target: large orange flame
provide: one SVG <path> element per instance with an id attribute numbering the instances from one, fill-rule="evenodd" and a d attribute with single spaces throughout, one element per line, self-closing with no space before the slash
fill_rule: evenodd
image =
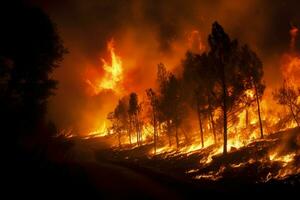
<path id="1" fill-rule="evenodd" d="M 108 52 L 109 50 L 111 62 L 106 61 L 104 58 L 100 58 L 103 64 L 104 74 L 100 79 L 97 78 L 94 82 L 89 79 L 86 80 L 86 83 L 89 85 L 93 92 L 93 95 L 97 95 L 100 92 L 104 90 L 111 90 L 115 92 L 119 92 L 121 87 L 121 82 L 123 78 L 123 70 L 121 57 L 116 54 L 114 45 L 114 41 L 113 39 L 108 42 L 107 47 Z"/>
<path id="2" fill-rule="evenodd" d="M 103 65 L 104 71 L 105 69 L 105 74 L 100 84 L 100 88 L 105 89 L 119 90 L 118 89 L 118 85 L 122 79 L 122 73 L 123 71 L 121 58 L 115 53 L 114 42 L 112 39 L 108 44 L 108 47 L 107 47 L 110 52 L 111 57 L 111 61 L 110 65 L 105 59 L 102 59 Z"/>

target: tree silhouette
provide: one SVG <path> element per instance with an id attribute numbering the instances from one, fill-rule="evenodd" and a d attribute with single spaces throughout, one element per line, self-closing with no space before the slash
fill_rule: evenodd
<path id="1" fill-rule="evenodd" d="M 159 110 L 158 115 L 159 113 L 158 119 L 159 117 L 159 123 L 163 124 L 164 122 L 164 128 L 167 135 L 168 136 L 169 146 L 171 146 L 171 124 L 165 112 L 166 106 L 167 106 L 165 103 L 165 98 L 163 95 L 167 89 L 168 79 L 168 77 L 171 75 L 167 71 L 165 67 L 161 62 L 157 67 L 157 80 L 159 87 L 159 92 L 160 96 L 159 101 Z"/>
<path id="2" fill-rule="evenodd" d="M 298 122 L 300 110 L 300 106 L 298 102 L 298 100 L 300 96 L 300 88 L 296 89 L 295 87 L 287 85 L 286 81 L 284 81 L 283 85 L 277 90 L 273 93 L 273 97 L 277 102 L 278 104 L 287 106 L 289 109 L 292 115 L 294 120 L 296 123 L 298 127 L 300 127 L 299 120 Z"/>
<path id="3" fill-rule="evenodd" d="M 172 132 L 173 127 L 175 130 L 176 146 L 179 147 L 179 139 L 178 130 L 183 118 L 184 112 L 182 93 L 181 83 L 179 79 L 178 79 L 171 73 L 167 72 L 164 66 L 159 64 L 158 69 L 158 80 L 160 80 L 159 85 L 160 83 L 160 94 L 161 96 L 159 109 L 160 107 L 160 113 L 162 113 L 164 121 L 166 122 L 167 126 L 167 132 L 169 139 L 169 145 L 171 145 L 171 139 L 170 139 Z"/>
<path id="4" fill-rule="evenodd" d="M 263 68 L 262 63 L 258 57 L 255 52 L 254 52 L 246 45 L 242 47 L 241 52 L 241 66 L 245 67 L 244 68 L 243 71 L 245 72 L 246 88 L 249 90 L 254 90 L 255 95 L 254 95 L 257 105 L 257 110 L 259 121 L 260 128 L 261 138 L 263 138 L 263 129 L 261 117 L 260 104 L 260 99 L 261 99 L 265 89 L 265 85 L 262 81 L 263 75 Z M 249 99 L 248 103 L 252 104 L 251 103 L 251 99 Z"/>
<path id="5" fill-rule="evenodd" d="M 200 55 L 191 53 L 192 52 L 187 52 L 185 58 L 182 63 L 183 69 L 183 83 L 184 91 L 190 91 L 184 93 L 185 100 L 196 109 L 197 113 L 198 120 L 201 139 L 201 144 L 204 148 L 203 127 L 203 119 L 201 118 L 208 116 L 209 120 L 211 123 L 211 127 L 213 134 L 215 142 L 216 142 L 216 138 L 215 125 L 213 117 L 213 113 L 216 106 L 214 99 L 213 92 L 213 80 L 209 73 L 207 68 L 210 64 L 209 61 L 209 57 L 204 53 Z"/>
<path id="6" fill-rule="evenodd" d="M 1 27 L 0 36 L 0 97 L 1 123 L 3 127 L 1 127 L 9 138 L 13 140 L 17 137 L 27 137 L 38 134 L 44 134 L 46 106 L 48 97 L 53 94 L 54 89 L 56 88 L 57 82 L 51 78 L 50 74 L 60 63 L 66 51 L 54 25 L 46 14 L 39 9 L 28 5 L 19 1 L 9 1 L 1 3 L 0 14 L 0 23 Z"/>
<path id="7" fill-rule="evenodd" d="M 117 105 L 113 112 L 109 113 L 107 118 L 112 122 L 112 131 L 113 129 L 114 133 L 117 133 L 118 139 L 119 147 L 121 147 L 121 138 L 124 132 L 125 133 L 129 133 L 129 125 L 128 106 L 128 98 L 124 97 L 123 98 L 119 100 Z M 129 135 L 129 139 L 130 141 L 130 137 Z"/>
<path id="8" fill-rule="evenodd" d="M 157 129 L 158 121 L 159 104 L 159 100 L 157 95 L 151 88 L 146 90 L 146 93 L 151 106 L 152 118 L 151 123 L 152 121 L 153 131 L 154 149 L 154 154 L 156 154 L 157 145 L 158 135 Z"/>
<path id="9" fill-rule="evenodd" d="M 245 82 L 245 77 L 243 71 L 243 67 L 239 61 L 240 49 L 237 40 L 231 40 L 228 35 L 224 32 L 223 28 L 216 22 L 212 25 L 212 31 L 208 38 L 210 49 L 207 55 L 211 58 L 211 63 L 207 72 L 210 73 L 213 78 L 214 82 L 214 94 L 216 94 L 216 99 L 221 107 L 223 115 L 223 139 L 224 137 L 223 153 L 226 154 L 227 152 L 227 141 L 228 113 L 232 108 L 238 104 L 241 99 L 242 94 L 246 91 Z"/>
<path id="10" fill-rule="evenodd" d="M 137 144 L 140 145 L 141 145 L 141 125 L 139 119 L 139 115 L 141 108 L 139 105 L 138 98 L 137 94 L 135 93 L 131 93 L 129 96 L 129 107 L 128 111 L 130 119 L 130 125 L 131 127 L 135 127 L 137 140 Z"/>

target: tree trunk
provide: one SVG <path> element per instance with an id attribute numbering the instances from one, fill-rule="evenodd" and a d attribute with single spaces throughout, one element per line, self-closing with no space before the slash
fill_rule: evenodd
<path id="1" fill-rule="evenodd" d="M 198 118 L 199 126 L 201 141 L 201 145 L 203 149 L 204 146 L 203 131 L 203 129 L 202 122 L 200 110 L 199 103 L 197 103 L 197 112 L 198 116 L 197 114 Z"/>
<path id="2" fill-rule="evenodd" d="M 153 122 L 154 136 L 154 154 L 156 154 L 157 142 L 157 132 L 156 121 L 156 117 L 154 111 L 153 112 Z"/>
<path id="3" fill-rule="evenodd" d="M 298 127 L 300 127 L 299 124 L 299 123 L 294 112 L 292 108 L 292 105 L 289 106 L 289 107 L 295 121 Z"/>
<path id="4" fill-rule="evenodd" d="M 222 78 L 221 76 L 223 95 L 223 100 L 222 104 L 223 104 L 222 108 L 223 112 L 223 141 L 224 139 L 223 148 L 223 153 L 224 155 L 227 154 L 227 87 L 226 83 L 225 70 L 224 66 L 222 66 Z"/>
<path id="5" fill-rule="evenodd" d="M 263 130 L 261 116 L 260 106 L 258 94 L 257 87 L 255 83 L 254 85 L 255 89 L 255 93 L 257 105 L 257 110 L 259 119 L 260 129 L 261 135 L 261 139 L 263 139 Z"/>
<path id="6" fill-rule="evenodd" d="M 129 120 L 129 136 L 130 146 L 132 143 L 132 139 L 131 135 L 132 131 L 132 118 L 130 115 Z"/>
<path id="7" fill-rule="evenodd" d="M 223 112 L 223 138 L 224 142 L 223 147 L 223 154 L 227 154 L 227 111 L 226 102 L 223 106 L 223 110 L 222 108 Z"/>
<path id="8" fill-rule="evenodd" d="M 210 117 L 211 125 L 213 133 L 214 138 L 214 142 L 216 145 L 217 141 L 216 137 L 215 126 L 213 116 L 212 111 L 208 112 L 210 113 Z"/>
<path id="9" fill-rule="evenodd" d="M 135 123 L 136 135 L 136 141 L 138 146 L 140 146 L 139 133 L 138 120 L 136 115 L 135 117 L 135 121 L 134 119 Z"/>

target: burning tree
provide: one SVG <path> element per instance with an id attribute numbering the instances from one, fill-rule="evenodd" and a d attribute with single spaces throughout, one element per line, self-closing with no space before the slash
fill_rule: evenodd
<path id="1" fill-rule="evenodd" d="M 239 105 L 247 89 L 251 88 L 250 86 L 254 87 L 256 92 L 256 97 L 258 105 L 258 112 L 260 117 L 259 102 L 259 94 L 263 93 L 258 91 L 258 87 L 261 86 L 262 68 L 261 63 L 255 54 L 245 46 L 241 48 L 237 41 L 238 40 L 231 40 L 229 36 L 224 31 L 222 27 L 216 22 L 212 25 L 212 32 L 209 36 L 209 42 L 210 50 L 207 55 L 210 63 L 207 69 L 207 73 L 213 81 L 213 94 L 221 108 L 223 115 L 223 132 L 224 140 L 223 153 L 227 154 L 227 142 L 228 120 L 229 112 Z M 261 129 L 261 135 L 262 133 L 262 127 Z"/>
<path id="2" fill-rule="evenodd" d="M 263 138 L 263 129 L 261 117 L 260 104 L 260 99 L 261 99 L 265 89 L 265 86 L 262 80 L 263 76 L 263 67 L 262 63 L 258 57 L 255 52 L 254 52 L 246 45 L 242 47 L 241 52 L 241 66 L 243 66 L 244 67 L 243 72 L 246 74 L 244 75 L 245 79 L 246 89 L 248 89 L 248 91 L 254 91 L 254 94 L 255 100 L 257 104 L 257 110 L 259 121 L 260 128 L 261 138 Z M 245 95 L 248 100 L 245 104 L 250 105 L 253 101 L 253 95 L 250 94 L 250 95 L 246 93 Z"/>
<path id="3" fill-rule="evenodd" d="M 279 104 L 284 105 L 288 107 L 293 117 L 293 118 L 299 128 L 299 117 L 300 109 L 299 100 L 298 102 L 300 95 L 300 88 L 296 88 L 292 86 L 287 85 L 286 82 L 287 81 L 284 81 L 283 86 L 273 93 L 274 100 L 275 99 L 278 103 Z"/>
<path id="4" fill-rule="evenodd" d="M 127 132 L 130 134 L 129 130 L 129 124 L 128 107 L 128 102 L 127 98 L 123 97 L 124 98 L 120 99 L 116 107 L 113 112 L 109 113 L 107 118 L 112 122 L 112 129 L 114 133 L 117 133 L 118 137 L 119 148 L 120 146 L 121 148 L 121 137 L 123 132 Z M 129 134 L 129 138 L 130 136 Z"/>
<path id="5" fill-rule="evenodd" d="M 150 103 L 151 107 L 152 120 L 151 120 L 153 128 L 153 132 L 154 150 L 154 154 L 156 154 L 157 143 L 158 137 L 157 127 L 158 123 L 158 119 L 159 105 L 159 101 L 158 96 L 151 88 L 146 90 L 147 96 Z"/>
<path id="6" fill-rule="evenodd" d="M 162 121 L 166 123 L 167 134 L 169 138 L 169 144 L 171 147 L 171 136 L 174 128 L 175 130 L 176 146 L 179 147 L 179 142 L 178 129 L 181 123 L 184 114 L 184 110 L 181 86 L 181 81 L 174 76 L 171 72 L 167 72 L 163 64 L 158 64 L 158 77 L 160 92 L 160 103 L 159 107 Z"/>
<path id="7" fill-rule="evenodd" d="M 185 92 L 185 101 L 187 101 L 192 108 L 196 108 L 199 125 L 199 129 L 201 138 L 201 144 L 204 148 L 203 127 L 203 117 L 208 117 L 211 124 L 211 130 L 212 128 L 215 144 L 216 140 L 215 123 L 213 117 L 216 107 L 216 103 L 214 98 L 213 89 L 213 83 L 209 73 L 207 73 L 207 66 L 209 66 L 209 62 L 207 54 L 203 53 L 202 55 L 194 54 L 188 51 L 185 58 L 182 63 L 183 69 L 183 80 L 184 90 L 190 92 Z"/>
<path id="8" fill-rule="evenodd" d="M 130 127 L 130 131 L 133 130 L 133 126 L 135 128 L 136 134 L 136 140 L 138 145 L 140 145 L 142 138 L 141 127 L 141 123 L 139 119 L 139 114 L 141 110 L 141 105 L 139 105 L 138 101 L 138 97 L 136 93 L 131 93 L 129 97 L 129 106 L 128 111 L 130 122 L 129 121 Z"/>

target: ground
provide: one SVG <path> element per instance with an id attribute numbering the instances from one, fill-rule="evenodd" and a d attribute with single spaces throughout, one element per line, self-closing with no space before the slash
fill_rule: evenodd
<path id="1" fill-rule="evenodd" d="M 300 175 L 295 172 L 280 179 L 274 177 L 282 167 L 282 163 L 278 161 L 262 161 L 270 150 L 278 149 L 285 141 L 286 145 L 278 152 L 286 154 L 295 151 L 297 154 L 299 150 L 296 142 L 299 134 L 298 128 L 288 131 L 276 133 L 263 140 L 256 141 L 240 149 L 234 149 L 225 156 L 219 155 L 213 157 L 210 163 L 204 165 L 200 162 L 209 149 L 201 150 L 188 154 L 162 154 L 155 156 L 149 156 L 148 152 L 152 148 L 151 144 L 132 149 L 126 149 L 110 148 L 101 138 L 94 138 L 87 140 L 75 138 L 51 146 L 47 153 L 48 157 L 43 159 L 32 157 L 30 162 L 22 160 L 11 169 L 14 173 L 10 174 L 6 186 L 20 192 L 11 192 L 9 196 L 20 195 L 34 197 L 77 197 L 82 196 L 86 198 L 97 196 L 106 199 L 126 199 L 130 198 L 157 199 L 184 199 L 196 196 L 227 196 L 233 198 L 237 197 L 241 194 L 255 197 L 263 195 L 269 196 L 276 195 L 283 195 L 288 196 L 298 193 L 300 184 Z M 299 158 L 296 153 L 292 165 L 299 169 Z M 198 176 L 203 178 L 194 178 Z"/>

